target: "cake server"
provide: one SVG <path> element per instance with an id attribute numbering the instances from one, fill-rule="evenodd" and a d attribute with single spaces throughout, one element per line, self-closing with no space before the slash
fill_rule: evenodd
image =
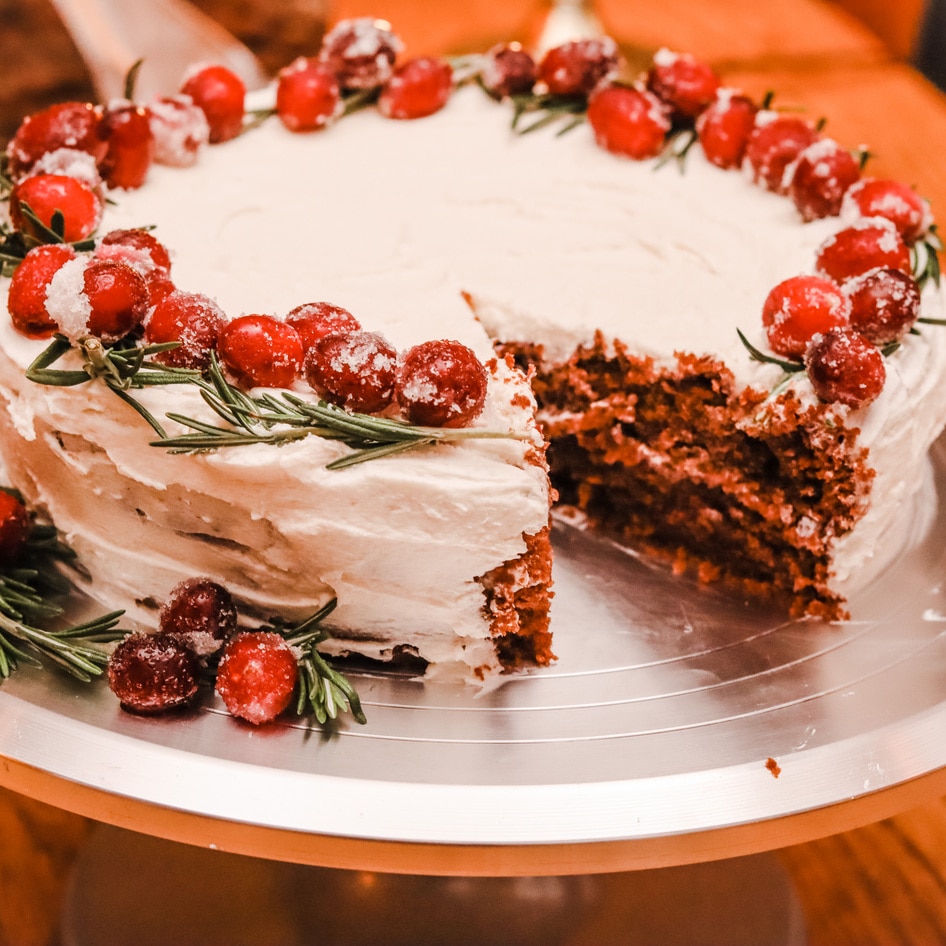
<path id="1" fill-rule="evenodd" d="M 250 90 L 267 84 L 268 78 L 252 52 L 216 22 L 183 0 L 51 0 L 87 65 L 97 92 L 103 101 L 122 95 L 126 73 L 137 60 L 144 60 L 135 85 L 141 99 L 178 90 L 184 72 L 192 63 L 213 61 L 227 66 L 243 78 Z"/>

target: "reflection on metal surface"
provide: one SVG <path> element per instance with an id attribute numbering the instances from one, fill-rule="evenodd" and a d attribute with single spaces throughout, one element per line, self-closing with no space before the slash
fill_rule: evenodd
<path id="1" fill-rule="evenodd" d="M 933 450 L 934 478 L 924 502 L 936 515 L 918 515 L 912 545 L 852 604 L 852 620 L 843 624 L 787 623 L 773 612 L 696 588 L 642 563 L 621 549 L 562 524 L 556 530 L 555 666 L 480 692 L 383 673 L 353 674 L 370 720 L 366 728 L 345 722 L 328 734 L 288 721 L 259 731 L 240 724 L 214 705 L 168 721 L 123 714 L 104 686 L 92 689 L 24 669 L 0 690 L 0 755 L 74 782 L 168 808 L 249 824 L 338 837 L 441 844 L 533 845 L 643 839 L 747 824 L 830 806 L 920 777 L 946 765 L 946 551 L 939 537 L 946 523 L 946 440 Z"/>

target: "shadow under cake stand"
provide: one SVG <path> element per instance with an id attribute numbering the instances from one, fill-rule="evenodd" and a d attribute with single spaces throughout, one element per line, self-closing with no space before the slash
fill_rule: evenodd
<path id="1" fill-rule="evenodd" d="M 124 714 L 108 690 L 22 667 L 0 690 L 0 784 L 103 823 L 81 856 L 64 914 L 65 946 L 179 944 L 438 943 L 711 943 L 796 944 L 804 941 L 803 922 L 790 884 L 769 851 L 873 822 L 946 793 L 946 569 L 946 439 L 932 450 L 929 483 L 912 514 L 910 539 L 899 558 L 851 602 L 852 618 L 844 623 L 792 622 L 751 604 L 691 586 L 564 522 L 556 523 L 555 666 L 477 691 L 385 672 L 351 672 L 370 720 L 321 731 L 291 719 L 259 729 L 240 724 L 214 703 L 170 720 Z"/>

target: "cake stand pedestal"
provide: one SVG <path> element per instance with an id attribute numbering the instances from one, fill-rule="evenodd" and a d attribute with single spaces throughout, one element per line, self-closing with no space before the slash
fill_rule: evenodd
<path id="1" fill-rule="evenodd" d="M 420 946 L 449 943 L 453 946 L 598 946 L 693 946 L 805 946 L 804 918 L 787 876 L 774 856 L 756 855 L 718 862 L 627 873 L 556 877 L 469 878 L 402 875 L 294 865 L 197 848 L 104 826 L 94 834 L 77 865 L 63 914 L 62 946 L 192 946 Z"/>
<path id="2" fill-rule="evenodd" d="M 902 551 L 850 600 L 851 618 L 843 623 L 787 622 L 777 613 L 691 586 L 564 522 L 555 526 L 556 592 L 552 618 L 558 662 L 540 672 L 511 676 L 484 690 L 381 672 L 351 672 L 369 719 L 367 727 L 345 720 L 323 732 L 291 717 L 259 729 L 241 724 L 212 701 L 170 720 L 124 714 L 105 686 L 90 687 L 25 666 L 0 688 L 0 784 L 105 824 L 154 836 L 155 841 L 104 830 L 80 865 L 67 917 L 77 946 L 108 944 L 101 895 L 126 888 L 133 903 L 143 904 L 151 883 L 136 883 L 160 846 L 172 919 L 180 918 L 181 891 L 207 899 L 211 877 L 231 869 L 227 854 L 264 860 L 231 862 L 267 878 L 260 896 L 293 891 L 289 907 L 262 911 L 265 916 L 302 917 L 322 934 L 330 920 L 344 924 L 347 944 L 368 921 L 391 942 L 402 919 L 415 943 L 436 942 L 441 916 L 451 918 L 451 943 L 467 929 L 477 942 L 589 943 L 596 923 L 615 922 L 596 942 L 646 942 L 654 922 L 673 916 L 727 931 L 724 941 L 737 944 L 741 920 L 789 940 L 749 934 L 756 943 L 798 942 L 790 889 L 763 852 L 862 826 L 946 794 L 946 583 L 946 440 L 933 449 L 927 486 L 904 526 Z M 247 928 L 259 905 L 238 891 L 221 904 Z M 687 941 L 686 926 L 659 930 L 661 942 Z M 703 914 L 699 896 L 717 885 Z M 551 935 L 543 919 L 558 918 Z"/>

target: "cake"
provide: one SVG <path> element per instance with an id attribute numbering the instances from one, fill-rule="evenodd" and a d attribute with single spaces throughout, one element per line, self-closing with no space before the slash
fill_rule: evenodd
<path id="1" fill-rule="evenodd" d="M 593 122 L 556 135 L 554 125 L 519 134 L 511 128 L 514 112 L 479 62 L 480 83 L 463 82 L 418 121 L 394 121 L 378 108 L 330 110 L 309 134 L 270 116 L 226 143 L 203 148 L 189 167 L 152 164 L 142 186 L 111 189 L 98 233 L 146 227 L 173 253 L 173 285 L 210 295 L 231 319 L 244 313 L 285 313 L 317 298 L 343 307 L 401 351 L 430 338 L 458 339 L 489 367 L 489 395 L 472 427 L 498 436 L 427 445 L 339 470 L 326 467 L 353 452 L 340 440 L 311 436 L 278 447 L 265 443 L 185 454 L 156 445 L 149 425 L 102 382 L 62 388 L 27 381 L 24 372 L 48 344 L 0 326 L 0 450 L 13 482 L 58 525 L 83 562 L 82 588 L 105 605 L 125 608 L 144 627 L 152 626 L 164 595 L 179 580 L 203 573 L 225 582 L 250 617 L 300 617 L 335 597 L 333 650 L 385 661 L 414 657 L 431 671 L 472 679 L 553 660 L 548 628 L 551 576 L 548 506 L 557 493 L 560 514 L 751 600 L 774 601 L 796 616 L 843 617 L 851 594 L 897 555 L 933 441 L 946 421 L 946 331 L 923 323 L 885 347 L 882 391 L 857 407 L 819 397 L 801 359 L 775 357 L 760 313 L 771 288 L 813 269 L 825 243 L 859 216 L 856 209 L 803 220 L 793 200 L 713 161 L 693 139 L 693 117 L 658 107 L 659 148 L 650 155 L 620 155 Z M 134 392 L 153 418 L 175 414 L 219 425 L 193 385 L 166 385 Z M 558 99 L 525 94 L 528 111 L 587 102 L 546 72 L 544 82 Z M 939 288 L 930 279 L 923 284 L 922 317 L 943 318 Z M 609 83 L 611 49 L 598 43 L 595 62 L 608 61 L 592 84 Z M 62 278 L 50 296 L 58 307 L 69 290 Z M 79 356 L 70 350 L 55 367 L 76 368 Z M 667 140 L 679 159 L 666 161 Z"/>

